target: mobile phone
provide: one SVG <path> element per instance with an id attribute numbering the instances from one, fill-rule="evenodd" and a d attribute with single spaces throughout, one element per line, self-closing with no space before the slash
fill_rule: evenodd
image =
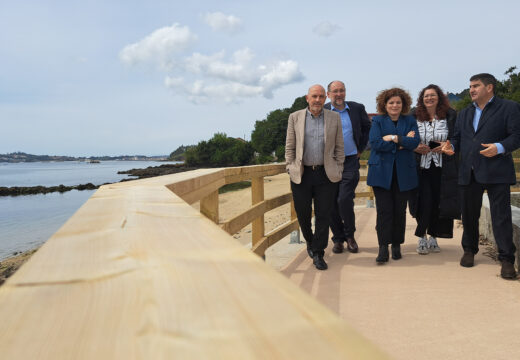
<path id="1" fill-rule="evenodd" d="M 436 141 L 430 141 L 428 145 L 430 149 L 436 148 L 437 147 L 441 145 L 441 143 Z"/>

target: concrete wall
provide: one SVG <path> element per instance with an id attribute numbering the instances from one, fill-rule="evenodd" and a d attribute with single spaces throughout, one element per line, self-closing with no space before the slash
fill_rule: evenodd
<path id="1" fill-rule="evenodd" d="M 494 235 L 492 229 L 489 201 L 487 194 L 486 193 L 483 195 L 483 199 L 479 227 L 480 234 L 495 244 L 496 249 L 496 245 Z M 511 206 L 512 213 L 513 231 L 513 241 L 517 249 L 516 254 L 516 260 L 515 262 L 518 269 L 520 269 L 519 265 L 520 263 L 520 208 L 515 206 Z M 520 194 L 514 194 L 513 192 L 512 196 L 520 196 Z"/>

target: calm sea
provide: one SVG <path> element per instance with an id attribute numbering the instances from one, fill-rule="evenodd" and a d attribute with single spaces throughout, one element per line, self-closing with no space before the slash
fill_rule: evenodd
<path id="1" fill-rule="evenodd" d="M 18 252 L 32 249 L 42 244 L 66 222 L 74 213 L 95 191 L 79 191 L 73 190 L 62 194 L 56 193 L 10 197 L 0 197 L 0 261 Z M 127 175 L 118 175 L 116 172 L 136 168 L 143 168 L 165 164 L 165 162 L 139 161 L 103 161 L 97 165 L 84 162 L 55 162 L 17 163 L 0 163 L 0 186 L 30 186 L 41 185 L 45 186 L 85 184 L 89 182 L 98 185 L 109 182 L 117 182 L 125 178 L 132 178 Z"/>

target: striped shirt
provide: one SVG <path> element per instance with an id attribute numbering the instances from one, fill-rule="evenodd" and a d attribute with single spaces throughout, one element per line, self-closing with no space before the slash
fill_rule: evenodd
<path id="1" fill-rule="evenodd" d="M 423 144 L 428 145 L 430 141 L 443 142 L 447 141 L 448 133 L 448 128 L 446 119 L 435 119 L 432 121 L 417 121 L 418 128 L 420 137 L 420 143 Z M 442 154 L 430 151 L 427 154 L 421 155 L 420 168 L 425 169 L 429 169 L 432 161 L 438 167 L 442 167 Z"/>
<path id="2" fill-rule="evenodd" d="M 324 114 L 323 110 L 316 118 L 307 108 L 305 122 L 304 149 L 302 161 L 304 166 L 320 165 L 324 165 Z"/>

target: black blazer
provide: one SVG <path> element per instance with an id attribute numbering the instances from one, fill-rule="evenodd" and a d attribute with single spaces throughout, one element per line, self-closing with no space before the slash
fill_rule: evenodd
<path id="1" fill-rule="evenodd" d="M 460 219 L 461 214 L 460 201 L 458 189 L 458 169 L 459 165 L 458 154 L 451 156 L 442 154 L 441 182 L 440 189 L 439 215 L 441 218 Z M 448 109 L 446 118 L 448 127 L 448 139 L 453 137 L 457 114 L 452 108 Z M 410 196 L 409 205 L 410 214 L 414 217 L 418 216 L 420 197 L 420 192 L 417 191 Z M 449 228 L 445 229 L 441 228 L 441 222 L 437 222 L 437 237 L 445 237 L 449 238 L 453 237 L 453 224 L 449 222 Z M 419 172 L 421 155 L 416 153 L 417 168 Z M 419 188 L 423 185 L 419 182 Z M 416 116 L 413 111 L 412 115 Z"/>
<path id="2" fill-rule="evenodd" d="M 463 185 L 470 184 L 472 168 L 474 173 L 475 179 L 478 183 L 489 184 L 503 183 L 516 184 L 516 177 L 511 152 L 520 147 L 520 104 L 512 101 L 499 98 L 495 96 L 485 107 L 482 114 L 476 132 L 473 127 L 473 120 L 476 108 L 471 104 L 462 110 L 458 114 L 453 137 L 451 141 L 456 152 L 460 152 L 460 160 L 458 184 Z M 488 158 L 478 153 L 483 150 L 482 143 L 501 143 L 505 149 L 505 153 Z"/>
<path id="3" fill-rule="evenodd" d="M 369 134 L 370 129 L 371 125 L 369 118 L 365 109 L 364 105 L 359 103 L 350 101 L 345 101 L 349 108 L 348 112 L 351 120 L 353 132 L 353 138 L 359 153 L 363 152 L 368 142 Z M 324 105 L 325 109 L 331 110 L 331 104 L 330 102 Z"/>

